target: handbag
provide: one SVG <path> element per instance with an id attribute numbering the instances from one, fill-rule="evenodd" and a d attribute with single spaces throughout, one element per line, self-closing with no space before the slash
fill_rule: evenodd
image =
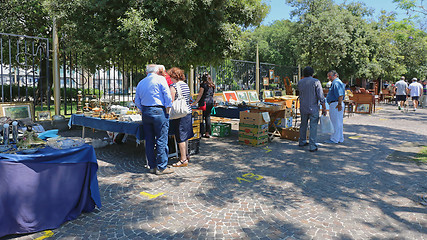
<path id="1" fill-rule="evenodd" d="M 199 107 L 198 106 L 198 110 L 206 111 L 206 102 L 204 102 L 204 105 Z"/>
<path id="2" fill-rule="evenodd" d="M 173 101 L 169 116 L 170 119 L 178 119 L 184 117 L 192 112 L 191 111 L 189 108 L 186 100 L 182 93 L 180 85 L 178 83 L 174 86 L 176 86 L 177 94 L 178 98 L 174 101 Z"/>

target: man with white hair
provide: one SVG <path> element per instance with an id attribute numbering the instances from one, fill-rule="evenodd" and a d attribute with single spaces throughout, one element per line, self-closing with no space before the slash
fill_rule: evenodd
<path id="1" fill-rule="evenodd" d="M 173 83 L 171 79 L 171 78 L 166 71 L 165 66 L 163 65 L 157 65 L 158 69 L 158 74 L 165 77 L 169 87 L 171 87 L 169 86 L 173 84 Z"/>
<path id="2" fill-rule="evenodd" d="M 417 109 L 418 104 L 420 96 L 421 96 L 423 90 L 423 86 L 419 83 L 417 82 L 417 78 L 413 78 L 412 81 L 412 83 L 408 86 L 410 92 L 409 92 L 413 102 L 414 107 L 414 111 L 418 110 Z"/>
<path id="3" fill-rule="evenodd" d="M 135 96 L 135 105 L 138 107 L 142 114 L 142 118 L 145 141 L 145 149 L 146 155 L 150 169 L 150 173 L 159 175 L 172 173 L 174 171 L 167 166 L 168 160 L 168 142 L 169 120 L 168 112 L 172 104 L 171 94 L 165 78 L 159 74 L 159 65 L 151 64 L 146 67 L 147 76 L 138 83 Z"/>

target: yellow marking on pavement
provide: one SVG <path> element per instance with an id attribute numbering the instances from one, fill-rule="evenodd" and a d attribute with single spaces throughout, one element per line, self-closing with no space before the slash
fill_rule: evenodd
<path id="1" fill-rule="evenodd" d="M 50 230 L 46 230 L 48 231 L 44 231 L 44 235 L 35 239 L 36 240 L 40 240 L 48 238 L 53 236 L 55 234 Z"/>
<path id="2" fill-rule="evenodd" d="M 237 177 L 236 179 L 237 179 L 240 184 L 242 182 L 240 181 L 253 182 L 244 178 Z"/>
<path id="3" fill-rule="evenodd" d="M 267 149 L 266 153 L 273 151 L 267 147 L 264 148 L 266 151 Z"/>
<path id="4" fill-rule="evenodd" d="M 358 139 L 362 137 L 360 136 L 351 136 L 348 138 L 353 139 Z"/>
<path id="5" fill-rule="evenodd" d="M 390 119 L 385 118 L 380 118 L 379 120 L 385 121 Z"/>
<path id="6" fill-rule="evenodd" d="M 155 194 L 155 195 L 144 192 L 140 192 L 140 194 L 148 197 L 151 199 L 156 198 L 164 194 L 166 193 L 161 193 Z"/>

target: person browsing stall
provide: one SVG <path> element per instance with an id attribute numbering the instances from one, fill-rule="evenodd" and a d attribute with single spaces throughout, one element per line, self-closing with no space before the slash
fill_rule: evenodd
<path id="1" fill-rule="evenodd" d="M 141 112 L 143 127 L 145 138 L 145 150 L 150 172 L 159 175 L 173 173 L 172 168 L 167 168 L 168 158 L 168 142 L 169 120 L 168 112 L 172 104 L 171 94 L 165 78 L 159 75 L 159 70 L 158 66 L 154 64 L 151 64 L 146 67 L 147 76 L 138 83 L 135 96 L 135 104 Z"/>
<path id="2" fill-rule="evenodd" d="M 214 102 L 213 98 L 215 91 L 215 85 L 210 75 L 206 72 L 202 75 L 201 80 L 201 84 L 198 95 L 197 99 L 192 103 L 192 107 L 198 104 L 199 108 L 203 110 L 203 117 L 202 132 L 206 132 L 205 133 L 202 137 L 209 138 L 210 138 L 211 128 L 211 121 L 210 117 L 211 115 L 211 111 L 214 106 Z"/>
<path id="3" fill-rule="evenodd" d="M 175 135 L 176 141 L 177 141 L 180 154 L 180 159 L 177 163 L 173 164 L 173 167 L 184 167 L 188 166 L 189 161 L 189 157 L 187 153 L 188 145 L 188 140 L 194 136 L 192 124 L 192 118 L 190 102 L 191 97 L 190 92 L 188 85 L 184 82 L 185 78 L 184 71 L 176 67 L 168 70 L 168 73 L 171 77 L 173 83 L 170 88 L 171 92 L 172 99 L 176 100 L 178 96 L 179 91 L 185 99 L 190 113 L 185 116 L 181 118 L 171 120 L 171 130 Z"/>
<path id="4" fill-rule="evenodd" d="M 317 129 L 319 118 L 319 102 L 322 106 L 322 114 L 326 116 L 326 111 L 325 100 L 324 96 L 323 89 L 319 80 L 313 77 L 314 71 L 312 67 L 307 66 L 303 70 L 303 74 L 304 78 L 299 81 L 298 86 L 300 102 L 301 123 L 300 128 L 299 146 L 301 147 L 309 145 L 309 151 L 312 152 L 319 150 L 316 143 L 317 135 Z M 306 136 L 308 124 L 308 121 L 310 121 L 309 143 L 307 143 Z"/>
<path id="5" fill-rule="evenodd" d="M 343 128 L 343 124 L 344 110 L 345 106 L 343 101 L 345 96 L 345 86 L 339 78 L 338 74 L 334 69 L 328 73 L 328 77 L 332 82 L 330 89 L 327 95 L 326 100 L 329 105 L 329 114 L 334 128 L 334 132 L 331 136 L 329 140 L 326 141 L 326 143 L 341 143 L 344 141 Z"/>

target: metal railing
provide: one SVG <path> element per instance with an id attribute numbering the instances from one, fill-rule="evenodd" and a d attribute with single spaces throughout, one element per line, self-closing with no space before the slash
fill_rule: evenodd
<path id="1" fill-rule="evenodd" d="M 0 68 L 1 102 L 21 102 L 26 101 L 33 102 L 33 107 L 42 110 L 51 110 L 53 101 L 52 82 L 52 67 L 50 57 L 49 39 L 36 37 L 0 33 Z M 128 64 L 122 59 L 106 59 L 107 65 L 93 70 L 82 68 L 80 62 L 85 57 L 71 52 L 61 51 L 59 56 L 60 76 L 60 85 L 61 115 L 71 115 L 77 111 L 77 101 L 81 98 L 84 104 L 107 102 L 116 104 L 125 105 L 133 101 L 136 87 L 138 83 L 144 76 L 144 69 Z M 256 89 L 256 62 L 237 60 L 227 60 L 217 66 L 199 66 L 195 68 L 195 82 L 193 91 L 197 93 L 200 86 L 200 77 L 203 72 L 210 72 L 217 87 L 216 92 L 235 90 L 251 90 Z M 260 63 L 260 89 L 283 89 L 286 78 L 290 84 L 298 72 L 298 68 L 265 63 Z M 268 85 L 264 85 L 263 78 L 268 78 Z"/>

